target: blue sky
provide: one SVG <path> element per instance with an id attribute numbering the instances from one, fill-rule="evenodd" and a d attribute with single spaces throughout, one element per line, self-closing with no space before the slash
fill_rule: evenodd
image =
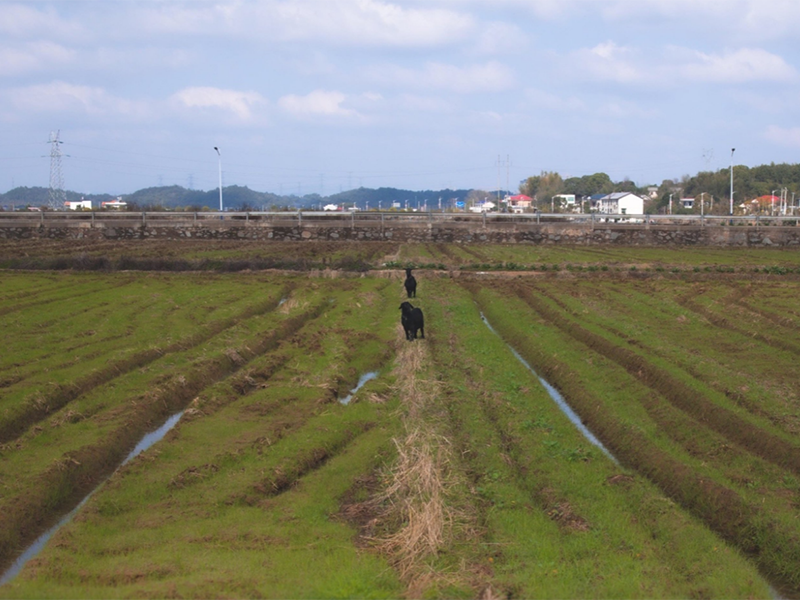
<path id="1" fill-rule="evenodd" d="M 800 0 L 194 0 L 187 2 L 152 0 L 0 0 L 0 193 L 17 186 L 49 186 L 51 132 L 60 131 L 64 187 L 78 192 L 124 194 L 146 187 L 175 184 L 207 191 L 218 186 L 219 146 L 224 184 L 283 194 L 335 193 L 358 186 L 415 189 L 516 187 L 523 178 L 552 170 L 565 177 L 604 172 L 616 181 L 628 178 L 641 185 L 730 166 L 732 146 L 735 164 L 800 163 Z"/>

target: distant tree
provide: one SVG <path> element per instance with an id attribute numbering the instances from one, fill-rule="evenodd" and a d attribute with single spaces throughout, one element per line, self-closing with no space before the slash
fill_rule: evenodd
<path id="1" fill-rule="evenodd" d="M 563 193 L 579 196 L 588 196 L 598 194 L 605 194 L 610 193 L 615 190 L 614 184 L 610 178 L 606 173 L 594 173 L 596 174 L 569 178 L 564 182 Z"/>
<path id="2" fill-rule="evenodd" d="M 557 172 L 552 172 L 542 171 L 539 176 L 530 177 L 521 184 L 520 192 L 534 199 L 539 207 L 549 210 L 551 205 L 551 200 L 553 196 L 562 192 L 564 185 L 562 178 Z"/>
<path id="3" fill-rule="evenodd" d="M 620 182 L 615 185 L 615 191 L 624 192 L 628 192 L 636 194 L 641 192 L 640 190 L 633 181 L 626 177 Z"/>

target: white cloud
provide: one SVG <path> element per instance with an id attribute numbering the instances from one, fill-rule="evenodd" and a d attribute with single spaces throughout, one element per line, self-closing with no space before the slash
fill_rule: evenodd
<path id="1" fill-rule="evenodd" d="M 764 138 L 771 142 L 785 146 L 796 147 L 800 147 L 800 127 L 784 128 L 773 126 L 769 126 L 764 134 Z"/>
<path id="2" fill-rule="evenodd" d="M 667 18 L 679 20 L 691 26 L 703 25 L 709 35 L 714 35 L 716 31 L 735 31 L 737 35 L 752 39 L 768 39 L 791 32 L 800 24 L 800 4 L 795 0 L 642 0 L 638 1 L 622 0 L 595 0 L 584 4 L 589 6 L 593 4 L 606 20 L 633 20 Z"/>
<path id="3" fill-rule="evenodd" d="M 738 50 L 726 52 L 722 54 L 708 54 L 694 51 L 690 51 L 691 55 L 687 61 L 667 68 L 667 72 L 673 71 L 677 78 L 690 81 L 728 83 L 743 83 L 763 81 L 784 82 L 794 80 L 797 76 L 796 70 L 784 61 L 782 57 L 757 48 L 743 48 Z"/>
<path id="4" fill-rule="evenodd" d="M 92 116 L 118 116 L 139 117 L 148 113 L 145 104 L 113 96 L 102 88 L 73 84 L 60 81 L 9 90 L 2 94 L 16 112 L 22 113 L 33 112 L 70 112 L 81 113 Z"/>
<path id="5" fill-rule="evenodd" d="M 19 2 L 15 3 L 0 3 L 0 32 L 4 37 L 22 39 L 31 37 L 51 39 L 69 37 L 76 39 L 86 34 L 85 28 L 73 21 L 66 20 L 59 16 L 52 5 L 44 10 L 40 10 Z"/>
<path id="6" fill-rule="evenodd" d="M 0 47 L 0 76 L 5 76 L 23 74 L 29 74 L 33 72 L 55 67 L 74 62 L 77 52 L 58 44 L 50 42 L 32 42 L 30 43 Z"/>
<path id="7" fill-rule="evenodd" d="M 494 55 L 515 54 L 527 49 L 529 34 L 525 33 L 517 25 L 501 22 L 491 22 L 481 28 L 476 41 L 468 49 L 469 53 L 480 55 Z"/>
<path id="8" fill-rule="evenodd" d="M 192 109 L 217 109 L 230 113 L 239 119 L 245 121 L 251 119 L 253 115 L 252 110 L 267 101 L 257 92 L 246 92 L 234 90 L 228 90 L 211 87 L 190 87 L 175 93 L 171 98 L 172 103 L 181 107 Z"/>
<path id="9" fill-rule="evenodd" d="M 679 22 L 683 28 L 703 32 L 704 37 L 727 36 L 735 35 L 738 42 L 771 39 L 794 36 L 800 24 L 800 3 L 795 0 L 437 0 L 413 0 L 429 7 L 432 3 L 455 8 L 485 10 L 514 9 L 527 12 L 535 18 L 546 21 L 566 21 L 577 18 L 587 17 L 598 21 L 598 29 L 627 22 L 640 26 L 642 23 L 663 24 L 667 21 Z"/>
<path id="10" fill-rule="evenodd" d="M 645 77 L 644 73 L 635 65 L 636 51 L 630 48 L 618 45 L 612 41 L 608 41 L 587 49 L 581 49 L 574 52 L 571 57 L 576 71 L 583 72 L 593 79 L 623 83 L 630 83 L 638 81 Z"/>
<path id="11" fill-rule="evenodd" d="M 797 80 L 797 71 L 780 56 L 757 48 L 745 48 L 717 53 L 705 53 L 686 48 L 668 47 L 661 56 L 647 56 L 641 51 L 632 47 L 620 46 L 611 40 L 587 49 L 579 49 L 567 56 L 565 72 L 598 81 L 608 81 L 626 84 L 641 84 L 663 86 L 672 86 L 687 83 L 719 83 L 742 84 L 754 82 L 787 82 Z"/>
<path id="12" fill-rule="evenodd" d="M 514 73 L 508 66 L 495 61 L 463 67 L 441 63 L 429 62 L 420 70 L 394 66 L 372 69 L 368 76 L 385 84 L 411 88 L 445 90 L 465 94 L 481 92 L 499 92 L 507 90 L 516 85 Z"/>
<path id="13" fill-rule="evenodd" d="M 206 4 L 159 5 L 148 7 L 136 16 L 138 24 L 143 30 L 158 34 L 188 34 L 222 36 L 236 35 L 259 41 L 293 41 L 358 46 L 414 47 L 446 44 L 463 39 L 474 31 L 476 24 L 471 16 L 444 9 L 418 8 L 406 8 L 399 3 L 376 0 L 275 0 L 266 2 L 231 1 Z"/>
<path id="14" fill-rule="evenodd" d="M 746 31 L 750 37 L 756 36 L 768 39 L 778 35 L 790 34 L 795 37 L 797 29 L 800 25 L 800 4 L 794 0 L 754 0 L 745 3 L 746 7 L 740 20 L 740 29 Z"/>
<path id="15" fill-rule="evenodd" d="M 346 98 L 345 94 L 335 91 L 316 90 L 305 96 L 289 95 L 279 98 L 278 104 L 282 109 L 298 118 L 319 117 L 343 117 L 350 118 L 358 116 L 357 112 L 342 106 Z"/>

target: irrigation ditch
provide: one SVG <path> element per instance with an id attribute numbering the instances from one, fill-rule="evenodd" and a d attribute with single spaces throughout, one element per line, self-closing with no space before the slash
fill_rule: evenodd
<path id="1" fill-rule="evenodd" d="M 731 540 L 746 554 L 753 557 L 779 588 L 791 590 L 797 586 L 798 534 L 796 527 L 797 498 L 783 508 L 792 526 L 780 517 L 776 518 L 762 506 L 769 494 L 785 498 L 786 489 L 779 484 L 776 490 L 761 488 L 754 498 L 747 499 L 741 492 L 742 478 L 736 478 L 726 483 L 718 476 L 703 475 L 624 423 L 618 411 L 611 409 L 608 399 L 589 393 L 586 388 L 575 383 L 581 376 L 574 366 L 545 356 L 517 331 L 507 329 L 503 332 L 523 347 L 522 352 L 577 404 L 583 419 L 626 465 L 639 471 L 654 481 L 671 497 L 696 514 L 727 539 Z M 585 348 L 584 355 L 595 354 L 615 363 L 631 377 L 641 382 L 649 391 L 642 396 L 642 405 L 664 432 L 682 431 L 683 435 L 672 435 L 673 439 L 698 454 L 698 441 L 713 432 L 724 438 L 720 445 L 773 463 L 783 471 L 781 482 L 796 482 L 798 448 L 797 439 L 778 430 L 761 415 L 738 414 L 726 406 L 726 397 L 694 382 L 689 383 L 669 367 L 662 368 L 656 355 L 645 356 L 631 349 L 604 324 L 605 334 L 588 330 L 586 321 L 555 301 L 551 290 L 523 285 L 514 285 L 513 292 L 547 324 Z M 676 418 L 664 401 L 690 418 Z M 472 286 L 482 306 L 486 301 L 486 295 Z M 724 462 L 726 457 L 717 456 L 715 460 Z M 743 487 L 752 487 L 745 478 Z M 710 453 L 702 453 L 707 461 Z"/>
<path id="2" fill-rule="evenodd" d="M 104 483 L 107 479 L 102 481 L 93 489 L 71 510 L 54 525 L 42 534 L 21 553 L 0 577 L 0 586 L 14 579 L 29 560 L 33 559 L 44 547 L 53 535 L 63 526 L 71 521 L 81 508 Z M 159 427 L 143 436 L 136 445 L 120 464 L 118 468 L 122 467 L 137 456 L 151 447 L 165 436 L 178 422 L 183 415 L 183 410 L 172 415 Z"/>
<path id="3" fill-rule="evenodd" d="M 0 324 L 8 333 L 0 363 L 0 566 L 5 572 L 42 533 L 50 541 L 0 586 L 0 597 L 120 596 L 349 597 L 800 597 L 800 387 L 792 373 L 800 350 L 792 338 L 800 327 L 794 254 L 715 254 L 717 265 L 700 253 L 679 253 L 664 261 L 607 247 L 595 256 L 581 248 L 561 261 L 538 248 L 428 244 L 345 250 L 330 264 L 370 265 L 338 272 L 297 251 L 305 270 L 10 270 L 0 272 Z M 392 266 L 410 264 L 417 270 L 418 298 L 410 300 L 426 312 L 426 339 L 407 343 L 398 324 L 403 274 Z M 241 249 L 223 244 L 211 255 L 176 256 L 182 260 L 242 261 Z M 176 415 L 182 415 L 155 445 L 131 457 L 140 439 Z"/>
<path id="4" fill-rule="evenodd" d="M 319 316 L 328 307 L 325 301 L 296 317 L 288 319 L 268 335 L 251 339 L 237 349 L 227 349 L 219 356 L 199 360 L 192 371 L 169 377 L 144 395 L 145 403 L 133 398 L 124 403 L 132 405 L 121 415 L 114 415 L 123 422 L 104 439 L 67 453 L 60 460 L 41 475 L 44 485 L 37 493 L 29 491 L 12 499 L 0 518 L 0 529 L 5 532 L 0 559 L 4 562 L 8 560 L 16 545 L 13 536 L 15 532 L 27 532 L 27 538 L 48 524 L 61 512 L 70 510 L 115 469 L 129 451 L 152 425 L 187 407 L 194 397 L 211 382 L 226 378 L 237 372 L 255 356 L 264 352 L 295 332 L 308 320 Z M 89 392 L 109 378 L 105 375 L 111 371 L 117 376 L 137 367 L 144 367 L 146 363 L 165 354 L 159 350 L 145 355 L 148 360 L 142 362 L 140 354 L 135 361 L 126 363 L 124 370 L 117 365 L 91 379 L 92 385 L 84 385 L 84 392 Z M 82 393 L 74 388 L 68 392 L 56 395 L 57 402 L 38 411 L 31 411 L 22 423 L 26 424 L 57 410 Z M 18 439 L 21 419 L 12 417 L 10 431 L 17 433 L 11 439 Z M 208 331 L 192 340 L 191 348 L 214 335 Z M 184 349 L 184 342 L 171 347 L 173 352 Z M 225 328 L 221 323 L 219 332 Z"/>

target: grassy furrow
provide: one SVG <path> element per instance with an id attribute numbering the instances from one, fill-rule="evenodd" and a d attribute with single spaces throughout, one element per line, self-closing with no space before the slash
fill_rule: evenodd
<path id="1" fill-rule="evenodd" d="M 564 318 L 563 314 L 547 306 L 544 302 L 528 289 L 520 289 L 521 296 L 542 315 L 597 352 L 609 357 L 622 366 L 633 376 L 638 378 L 668 399 L 675 405 L 735 443 L 743 445 L 757 455 L 800 475 L 800 446 L 772 429 L 771 425 L 755 422 L 731 408 L 725 408 L 726 400 L 715 397 L 712 391 L 673 371 L 668 364 L 654 357 L 648 357 L 639 352 L 623 347 L 620 343 L 573 321 Z"/>
<path id="2" fill-rule="evenodd" d="M 143 242 L 113 246 L 117 257 L 211 261 L 220 266 L 289 254 L 303 265 L 363 265 L 365 261 L 548 265 L 535 276 L 456 273 L 457 279 L 420 269 L 420 297 L 412 302 L 425 310 L 427 340 L 403 341 L 397 306 L 405 297 L 397 272 L 385 278 L 301 278 L 273 275 L 0 273 L 8 283 L 4 303 L 76 296 L 79 310 L 55 301 L 0 315 L 0 324 L 18 324 L 9 342 L 10 364 L 0 375 L 0 425 L 12 391 L 55 399 L 63 391 L 77 393 L 0 448 L 0 565 L 113 469 L 140 436 L 182 408 L 185 416 L 165 439 L 114 474 L 0 597 L 534 597 L 768 597 L 759 569 L 788 597 L 800 593 L 799 485 L 789 419 L 796 406 L 793 294 L 797 284 L 787 276 L 759 276 L 764 286 L 744 284 L 741 264 L 794 264 L 796 253 L 741 253 L 515 246 L 189 243 L 182 245 Z M 506 341 L 560 390 L 584 421 L 622 463 L 616 464 L 581 436 L 507 346 Z M 368 371 L 380 372 L 346 407 L 337 401 Z M 737 264 L 736 276 L 689 272 L 705 264 Z M 657 270 L 681 264 L 680 274 L 620 273 L 632 264 Z M 92 294 L 92 285 L 124 280 L 124 287 Z M 710 322 L 702 311 L 725 320 L 723 327 Z M 482 310 L 502 338 L 481 322 Z M 594 267 L 566 270 L 564 261 Z M 74 335 L 91 327 L 94 336 Z"/>
<path id="3" fill-rule="evenodd" d="M 756 328 L 752 327 L 755 317 L 760 316 L 756 313 L 731 315 L 731 305 L 727 303 L 719 308 L 723 314 L 720 314 L 717 310 L 706 307 L 689 297 L 685 297 L 680 300 L 683 305 L 691 310 L 700 314 L 716 326 L 737 334 L 748 336 L 760 342 L 777 350 L 791 353 L 796 356 L 800 356 L 800 344 L 795 343 L 792 339 L 783 337 L 785 331 L 780 332 L 776 335 L 763 334 Z M 746 324 L 751 327 L 742 326 Z M 742 321 L 746 321 L 741 326 Z M 740 310 L 735 312 L 744 312 Z"/>
<path id="4" fill-rule="evenodd" d="M 357 478 L 370 474 L 386 457 L 388 429 L 379 426 L 338 447 L 322 466 L 309 472 L 278 496 L 260 495 L 255 503 L 242 502 L 237 490 L 258 482 L 258 473 L 279 468 L 296 459 L 298 448 L 325 447 L 324 435 L 331 439 L 378 419 L 373 407 L 366 404 L 353 410 L 327 412 L 310 419 L 301 430 L 259 453 L 231 464 L 220 462 L 216 476 L 179 489 L 169 483 L 172 463 L 197 447 L 184 442 L 184 426 L 158 451 L 132 465 L 86 508 L 79 521 L 65 528 L 38 562 L 5 590 L 15 597 L 65 597 L 80 589 L 81 597 L 140 597 L 240 595 L 250 597 L 397 597 L 400 589 L 396 578 L 379 557 L 360 551 L 352 542 L 355 530 L 337 517 L 339 500 Z"/>
<path id="5" fill-rule="evenodd" d="M 447 393 L 447 404 L 458 451 L 483 503 L 486 533 L 481 547 L 489 551 L 496 589 L 501 593 L 525 597 L 566 597 L 736 595 L 752 593 L 753 572 L 741 579 L 725 571 L 733 552 L 707 531 L 688 525 L 692 522 L 645 480 L 622 471 L 584 439 L 560 412 L 533 375 L 520 365 L 501 341 L 480 320 L 470 297 L 462 298 L 456 307 L 449 289 L 447 306 L 440 323 L 450 333 L 445 341 L 432 339 L 440 373 L 460 373 Z M 727 558 L 718 562 L 720 550 Z"/>
<path id="6" fill-rule="evenodd" d="M 660 357 L 697 380 L 723 394 L 727 398 L 729 407 L 741 408 L 790 434 L 798 430 L 792 426 L 800 420 L 792 417 L 793 405 L 800 391 L 792 372 L 795 356 L 756 342 L 749 331 L 737 334 L 714 326 L 701 316 L 686 310 L 682 298 L 703 295 L 704 285 L 666 283 L 635 286 L 596 282 L 578 282 L 571 284 L 552 282 L 545 286 L 538 286 L 538 293 L 543 293 L 555 303 L 560 310 L 583 322 L 591 322 L 593 326 L 641 352 Z M 619 313 L 622 306 L 637 308 L 624 311 L 624 317 Z"/>
<path id="7" fill-rule="evenodd" d="M 74 353 L 76 340 L 92 340 L 109 355 L 125 348 L 124 344 L 107 345 L 107 338 L 119 339 L 120 333 L 130 337 L 128 346 L 162 343 L 174 334 L 180 335 L 201 321 L 213 321 L 230 315 L 253 301 L 253 282 L 239 280 L 226 291 L 220 286 L 207 285 L 208 277 L 202 280 L 192 275 L 165 279 L 159 276 L 122 274 L 100 276 L 83 274 L 71 276 L 82 281 L 83 297 L 69 296 L 61 299 L 59 305 L 50 310 L 24 310 L 23 314 L 4 317 L 1 322 L 10 335 L 8 351 L 0 360 L 4 366 L 11 365 L 34 373 L 53 366 L 46 361 L 51 355 L 63 360 L 65 354 Z M 109 280 L 119 285 L 108 286 Z"/>
<path id="8" fill-rule="evenodd" d="M 303 591 L 310 596 L 337 594 L 397 596 L 397 583 L 378 558 L 360 553 L 351 543 L 355 531 L 340 519 L 333 520 L 340 499 L 353 485 L 354 480 L 372 473 L 391 449 L 387 428 L 391 405 L 357 401 L 342 407 L 330 393 L 337 388 L 333 370 L 318 378 L 318 364 L 336 360 L 347 371 L 368 363 L 374 347 L 353 335 L 347 323 L 373 323 L 384 337 L 394 333 L 394 309 L 390 325 L 384 307 L 388 290 L 384 281 L 370 291 L 351 295 L 353 307 L 337 300 L 325 315 L 342 323 L 341 331 L 331 331 L 332 344 L 317 337 L 324 328 L 322 319 L 312 320 L 288 339 L 274 355 L 250 362 L 247 376 L 230 378 L 200 393 L 187 416 L 156 451 L 140 457 L 120 473 L 89 503 L 79 521 L 67 527 L 31 572 L 29 586 L 22 577 L 10 587 L 16 596 L 62 596 L 78 585 L 82 596 L 171 595 L 209 596 L 239 590 L 245 595 L 283 597 Z M 257 576 L 256 564 L 270 563 L 272 576 Z M 271 483 L 279 479 L 285 482 L 279 495 L 270 494 Z M 182 560 L 186 548 L 197 549 L 192 562 Z M 338 568 L 325 571 L 318 567 L 333 560 Z M 303 516 L 287 518 L 296 510 Z M 158 562 L 160 569 L 148 568 Z"/>
<path id="9" fill-rule="evenodd" d="M 642 427 L 646 422 L 619 412 L 616 402 L 627 401 L 627 394 L 616 399 L 601 390 L 610 389 L 606 379 L 600 376 L 603 356 L 578 345 L 572 348 L 571 328 L 566 338 L 549 322 L 515 313 L 509 314 L 498 308 L 509 302 L 485 290 L 475 290 L 478 302 L 504 337 L 540 372 L 559 388 L 590 428 L 618 457 L 625 464 L 652 480 L 671 498 L 696 515 L 710 527 L 751 556 L 763 572 L 788 590 L 796 590 L 800 585 L 800 578 L 793 565 L 800 559 L 800 546 L 796 520 L 791 507 L 784 506 L 782 511 L 775 512 L 773 503 L 764 507 L 758 497 L 746 498 L 730 486 L 704 461 L 694 461 L 665 441 L 663 432 Z M 618 366 L 623 378 L 631 376 Z"/>
<path id="10" fill-rule="evenodd" d="M 15 440 L 31 426 L 64 407 L 76 398 L 133 370 L 145 368 L 149 364 L 170 354 L 187 350 L 204 343 L 242 320 L 251 318 L 275 309 L 279 301 L 288 292 L 288 288 L 272 289 L 272 296 L 260 302 L 246 306 L 239 313 L 208 324 L 185 337 L 167 345 L 133 353 L 121 358 L 108 361 L 101 367 L 92 369 L 90 364 L 82 364 L 80 370 L 84 372 L 88 370 L 89 374 L 80 376 L 70 381 L 52 386 L 45 392 L 40 392 L 35 401 L 14 405 L 11 399 L 5 399 L 3 403 L 5 410 L 0 426 L 0 444 Z M 30 380 L 18 380 L 20 384 L 30 385 Z M 63 376 L 69 376 L 68 370 Z M 46 373 L 51 376 L 49 368 Z"/>
<path id="11" fill-rule="evenodd" d="M 264 353 L 292 335 L 308 321 L 319 317 L 331 305 L 326 299 L 278 324 L 272 324 L 271 328 L 247 339 L 236 349 L 196 359 L 189 370 L 180 375 L 171 374 L 149 393 L 132 402 L 124 399 L 111 409 L 97 414 L 91 420 L 104 425 L 100 430 L 88 420 L 73 424 L 72 429 L 80 428 L 92 434 L 77 439 L 72 431 L 70 438 L 80 443 L 69 450 L 44 447 L 51 453 L 56 450 L 61 456 L 53 466 L 32 477 L 25 478 L 29 485 L 20 492 L 2 495 L 4 508 L 0 513 L 0 532 L 4 535 L 0 563 L 7 563 L 21 548 L 23 544 L 31 540 L 62 512 L 66 512 L 115 468 L 140 437 L 151 427 L 187 405 L 198 393 L 212 382 L 229 376 L 257 356 Z M 30 452 L 19 455 L 27 463 L 30 458 Z M 4 468 L 14 468 L 11 463 Z"/>
<path id="12" fill-rule="evenodd" d="M 40 291 L 33 296 L 22 300 L 12 300 L 4 304 L 0 311 L 0 316 L 5 316 L 22 311 L 30 311 L 35 309 L 36 314 L 45 317 L 49 315 L 62 313 L 61 307 L 56 305 L 69 302 L 77 304 L 84 301 L 86 297 L 96 296 L 96 288 L 91 280 L 84 278 L 74 278 L 72 285 L 60 286 Z M 118 288 L 128 286 L 132 277 L 126 276 L 109 285 L 109 288 Z"/>

